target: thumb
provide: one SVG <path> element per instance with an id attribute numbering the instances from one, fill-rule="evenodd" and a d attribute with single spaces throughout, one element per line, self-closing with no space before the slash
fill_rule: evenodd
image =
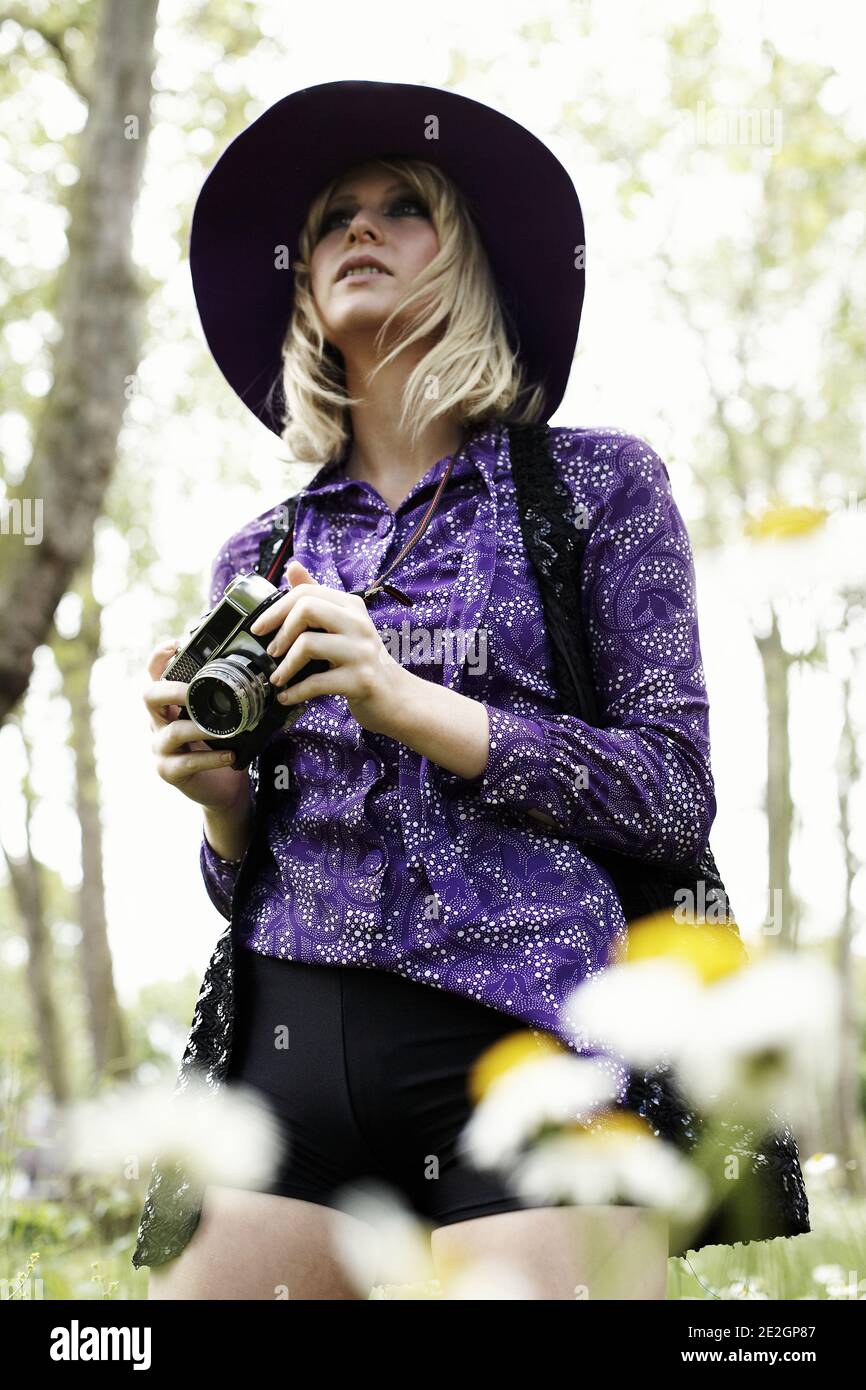
<path id="1" fill-rule="evenodd" d="M 287 567 L 287 576 L 293 588 L 301 583 L 309 583 L 318 584 L 318 582 L 301 561 L 293 558 Z"/>

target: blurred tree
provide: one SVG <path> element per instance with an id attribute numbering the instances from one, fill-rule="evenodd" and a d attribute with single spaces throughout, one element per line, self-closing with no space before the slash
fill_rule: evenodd
<path id="1" fill-rule="evenodd" d="M 71 35 L 81 38 L 82 7 L 53 6 L 35 14 L 16 6 L 4 14 L 24 33 L 34 29 L 62 62 L 66 78 L 89 107 L 78 159 L 79 176 L 69 201 L 68 256 L 56 292 L 60 339 L 53 354 L 52 389 L 37 418 L 33 452 L 25 476 L 6 492 L 8 501 L 33 497 L 42 509 L 42 543 L 6 545 L 0 553 L 0 645 L 0 723 L 26 691 L 35 649 L 49 636 L 55 608 L 83 564 L 86 572 L 92 557 L 92 535 L 115 460 L 129 380 L 137 365 L 142 294 L 130 257 L 132 217 L 140 185 L 150 125 L 150 102 L 157 0 L 130 6 L 119 0 L 105 0 L 97 12 L 87 5 L 84 24 L 95 29 L 93 63 L 86 73 Z M 104 910 L 98 806 L 87 690 L 100 619 L 86 608 L 80 643 L 56 646 L 71 707 L 78 808 L 82 834 L 81 951 L 96 1076 L 108 1062 L 121 1074 L 129 1065 L 121 1013 L 114 989 Z M 21 866 L 7 858 L 20 912 L 27 926 L 30 957 L 28 975 L 48 1077 L 56 1099 L 64 1099 L 70 1086 L 56 1038 L 38 867 L 27 834 L 27 851 Z"/>
<path id="2" fill-rule="evenodd" d="M 65 1045 L 63 1026 L 59 1014 L 54 983 L 53 941 L 46 911 L 42 866 L 34 856 L 31 847 L 31 827 L 34 799 L 28 771 L 22 788 L 25 804 L 25 852 L 20 858 L 11 855 L 5 845 L 1 846 L 9 874 L 12 893 L 27 939 L 27 976 L 34 1025 L 33 1035 L 38 1041 L 42 1067 L 53 1098 L 59 1104 L 71 1099 L 72 1089 L 68 1049 Z M 30 751 L 22 732 L 22 738 L 29 769 Z"/>
<path id="3" fill-rule="evenodd" d="M 716 25 L 706 17 L 675 32 L 670 49 L 673 93 L 680 115 L 702 102 L 730 118 L 742 113 L 778 117 L 783 133 L 777 149 L 762 149 L 737 138 L 743 128 L 732 121 L 730 141 L 691 148 L 688 171 L 696 173 L 709 160 L 754 179 L 756 169 L 762 170 L 748 223 L 723 237 L 708 229 L 706 250 L 693 265 L 676 264 L 670 253 L 674 232 L 662 241 L 660 290 L 679 304 L 683 325 L 693 332 L 708 386 L 709 430 L 696 478 L 704 493 L 704 526 L 695 529 L 707 542 L 718 543 L 742 530 L 755 514 L 784 508 L 790 490 L 806 496 L 815 509 L 845 503 L 863 487 L 859 457 L 863 387 L 862 371 L 866 294 L 856 289 L 855 263 L 860 262 L 859 284 L 866 283 L 862 245 L 850 239 L 850 212 L 866 196 L 866 149 L 829 110 L 822 94 L 835 75 L 830 68 L 790 60 L 768 41 L 763 46 L 766 81 L 760 89 L 745 93 L 736 107 L 712 97 L 726 80 L 709 40 Z M 779 944 L 795 945 L 800 909 L 791 876 L 793 826 L 788 675 L 794 662 L 818 653 L 784 650 L 777 606 L 771 605 L 768 627 L 754 634 L 763 663 L 767 709 L 768 888 L 782 891 L 783 929 Z M 776 349 L 785 336 L 821 344 L 818 379 L 799 380 Z M 732 349 L 720 352 L 714 326 L 725 324 Z M 856 327 L 851 315 L 854 301 L 862 311 Z"/>
<path id="4" fill-rule="evenodd" d="M 33 442 L 26 468 L 0 459 L 6 499 L 42 496 L 46 523 L 42 544 L 27 547 L 10 536 L 0 555 L 0 594 L 33 599 L 22 616 L 21 642 L 6 653 L 0 723 L 26 686 L 35 647 L 49 642 L 69 708 L 75 806 L 80 824 L 82 877 L 75 910 L 92 1072 L 117 1077 L 132 1065 L 127 1025 L 115 991 L 104 900 L 101 806 L 94 745 L 93 668 L 101 654 L 102 604 L 94 594 L 93 571 L 101 539 L 112 547 L 112 581 L 123 594 L 140 581 L 147 587 L 155 632 L 177 631 L 202 608 L 202 581 L 158 560 L 151 527 L 153 491 L 169 482 L 188 495 L 201 480 L 180 461 L 167 471 L 158 431 L 203 402 L 209 390 L 201 372 L 177 373 L 167 400 L 152 403 L 138 361 L 176 341 L 192 357 L 208 361 L 205 345 L 190 341 L 189 325 L 160 280 L 132 260 L 132 227 L 151 122 L 180 135 L 186 177 L 193 192 L 217 142 L 226 142 L 249 119 L 247 86 L 228 70 L 250 53 L 275 47 L 261 36 L 254 0 L 223 0 L 218 7 L 193 0 L 174 18 L 166 51 L 170 81 L 153 67 L 155 4 L 125 6 L 92 1 L 3 7 L 0 17 L 9 62 L 0 69 L 0 93 L 7 98 L 5 131 L 30 195 L 43 211 L 66 209 L 68 258 L 59 271 L 43 271 L 30 255 L 14 258 L 0 295 L 6 323 L 37 329 L 52 352 L 49 392 L 44 398 L 32 389 L 23 366 L 0 335 L 2 410 L 28 423 Z M 37 930 L 39 892 L 54 876 L 40 863 L 28 840 L 26 859 L 7 863 L 18 891 L 12 895 L 37 957 L 29 974 L 37 1030 L 42 1008 L 50 1009 L 50 929 Z M 84 134 L 60 142 L 43 127 L 38 75 L 43 71 L 81 107 Z M 51 622 L 59 598 L 74 594 L 82 602 L 80 626 L 73 637 L 59 634 Z M 178 256 L 185 254 L 192 202 L 163 208 L 162 224 L 176 239 Z M 135 628 L 122 655 L 141 672 L 152 634 Z M 39 1052 L 56 1094 L 61 1087 L 50 1024 Z M 224 456 L 212 459 L 212 482 L 227 466 L 236 480 L 241 471 L 228 441 Z M 209 388 L 227 404 L 223 381 L 212 365 Z M 178 69 L 172 54 L 187 51 L 192 64 Z M 87 1056 L 80 1050 L 74 1078 L 80 1083 Z M 126 555 L 127 574 L 117 573 L 119 555 Z M 139 1028 L 134 1039 L 138 1052 L 147 1040 Z M 214 69 L 221 64 L 225 88 L 215 82 Z M 193 1003 L 198 987 L 186 984 Z M 14 247 L 12 218 L 6 234 Z"/>
<path id="5" fill-rule="evenodd" d="M 105 907 L 100 801 L 93 735 L 93 713 L 90 697 L 90 674 L 99 655 L 101 635 L 101 606 L 95 601 L 92 586 L 92 547 L 79 573 L 77 592 L 81 599 L 81 619 L 76 637 L 58 635 L 52 650 L 63 678 L 63 688 L 71 713 L 71 742 L 74 755 L 76 811 L 80 828 L 82 877 L 77 914 L 81 930 L 81 958 L 88 1009 L 88 1019 L 92 1049 L 94 1082 L 106 1071 L 117 1081 L 128 1076 L 132 1069 L 127 1030 L 115 989 Z"/>
<path id="6" fill-rule="evenodd" d="M 844 903 L 836 960 L 842 987 L 842 1005 L 840 1021 L 840 1083 L 836 1117 L 840 1152 L 855 1160 L 845 1165 L 845 1180 L 850 1192 L 864 1192 L 863 1172 L 866 1168 L 866 1142 L 860 1092 L 860 1055 L 864 1034 L 863 1021 L 858 1011 L 856 956 L 854 949 L 855 924 L 854 883 L 861 865 L 855 852 L 851 823 L 851 795 L 861 782 L 863 769 L 857 741 L 853 691 L 860 675 L 859 669 L 866 642 L 866 592 L 848 590 L 844 595 L 844 628 L 849 635 L 850 665 L 842 680 L 842 722 L 837 769 L 839 816 L 844 858 Z"/>
<path id="7" fill-rule="evenodd" d="M 115 461 L 118 437 L 127 399 L 127 386 L 138 364 L 142 295 L 131 257 L 132 217 L 139 191 L 150 126 L 150 99 L 154 57 L 154 33 L 158 0 L 104 0 L 99 15 L 94 61 L 86 82 L 88 111 L 78 159 L 79 176 L 70 196 L 67 259 L 62 272 L 56 312 L 62 335 L 53 352 L 52 388 L 38 419 L 32 457 L 23 479 L 7 493 L 7 504 L 35 498 L 42 509 L 41 544 L 7 543 L 0 550 L 0 723 L 28 688 L 35 648 L 48 638 L 53 614 L 86 552 Z M 59 22 L 43 22 L 43 36 L 51 34 L 55 53 L 69 52 Z"/>
<path id="8" fill-rule="evenodd" d="M 796 941 L 796 911 L 791 890 L 790 862 L 793 819 L 793 805 L 790 786 L 791 768 L 789 694 L 789 669 L 795 659 L 784 650 L 776 611 L 772 606 L 769 633 L 755 635 L 763 664 L 767 709 L 767 751 L 766 808 L 768 835 L 768 878 L 771 889 L 779 893 L 782 906 L 782 917 L 779 943 L 791 947 Z"/>

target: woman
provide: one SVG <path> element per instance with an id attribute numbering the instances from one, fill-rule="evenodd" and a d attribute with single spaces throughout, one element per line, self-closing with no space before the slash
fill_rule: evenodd
<path id="1" fill-rule="evenodd" d="M 300 460 L 326 460 L 301 494 L 283 594 L 255 626 L 278 664 L 271 680 L 295 722 L 267 745 L 250 775 L 201 742 L 182 708 L 186 686 L 160 679 L 174 646 L 152 653 L 147 695 L 159 775 L 203 807 L 202 871 L 213 903 L 239 930 L 238 1016 L 229 1076 L 263 1091 L 284 1124 L 290 1152 L 269 1191 L 208 1188 L 200 1226 L 182 1255 L 152 1272 L 151 1298 L 267 1298 L 286 1285 L 294 1298 L 357 1298 L 332 1242 L 341 1185 L 372 1174 L 398 1187 L 433 1227 L 432 1254 L 438 1270 L 466 1257 L 513 1260 L 542 1297 L 664 1298 L 669 1234 L 660 1214 L 644 1208 L 526 1208 L 493 1176 L 466 1168 L 455 1146 L 470 1113 L 465 1084 L 474 1059 L 496 1039 L 526 1023 L 571 1043 L 557 1015 L 568 990 L 606 965 L 626 926 L 611 878 L 580 844 L 673 862 L 701 853 L 715 812 L 689 544 L 662 462 L 643 442 L 614 430 L 552 430 L 553 453 L 587 535 L 581 578 L 595 680 L 606 711 L 604 731 L 560 714 L 536 584 L 521 541 L 505 424 L 544 420 L 559 401 L 571 360 L 582 299 L 582 255 L 558 270 L 559 296 L 528 313 L 525 290 L 551 273 L 543 245 L 517 240 L 510 265 L 487 251 L 475 224 L 508 204 L 475 188 L 475 218 L 453 177 L 476 119 L 503 138 L 497 157 L 531 182 L 557 162 L 508 119 L 447 92 L 340 82 L 286 100 L 315 98 L 322 148 L 344 128 L 345 102 L 366 132 L 367 157 L 340 160 L 305 209 L 276 393 L 250 359 L 268 336 L 261 318 L 242 350 L 219 293 L 203 292 L 219 187 L 193 230 L 197 296 L 211 347 L 232 385 Z M 437 107 L 464 122 L 438 159 L 384 157 L 395 144 L 396 112 L 381 114 L 398 93 L 402 120 Z M 216 604 L 232 576 L 253 566 L 274 515 L 271 508 L 230 537 L 214 564 L 210 600 Z M 556 237 L 583 252 L 579 205 L 556 174 L 546 192 L 561 215 Z M 241 904 L 234 892 L 258 808 L 268 848 Z M 328 670 L 289 684 L 311 658 L 329 662 Z M 256 297 L 234 285 L 251 324 Z M 242 138 L 251 169 L 258 121 Z M 292 1042 L 277 1052 L 273 1032 L 284 1025 Z M 258 256 L 275 254 L 263 224 Z M 373 583 L 391 569 L 397 590 Z"/>

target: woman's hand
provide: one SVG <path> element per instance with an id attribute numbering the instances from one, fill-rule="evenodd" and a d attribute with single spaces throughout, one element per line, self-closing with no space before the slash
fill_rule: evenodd
<path id="1" fill-rule="evenodd" d="M 155 648 L 148 661 L 148 672 L 154 682 L 145 688 L 143 697 L 155 735 L 151 745 L 157 761 L 157 771 L 161 778 L 207 809 L 225 811 L 246 806 L 249 797 L 248 772 L 234 770 L 231 765 L 234 754 L 211 750 L 203 740 L 201 731 L 186 715 L 185 706 L 187 683 L 159 679 L 177 650 L 177 641 L 170 641 Z"/>
<path id="2" fill-rule="evenodd" d="M 319 585 L 300 562 L 292 559 L 288 573 L 292 589 L 275 600 L 249 628 L 256 635 L 275 632 L 267 648 L 278 663 L 271 678 L 274 685 L 282 684 L 314 657 L 330 662 L 331 669 L 310 676 L 283 691 L 277 698 L 289 705 L 327 692 L 346 695 L 351 712 L 365 730 L 385 734 L 459 776 L 472 779 L 482 773 L 488 758 L 488 719 L 486 705 L 404 669 L 387 651 L 361 597 Z M 308 626 L 325 629 L 319 633 L 307 630 Z"/>
<path id="3" fill-rule="evenodd" d="M 249 628 L 257 636 L 274 632 L 266 650 L 278 663 L 270 679 L 274 687 L 284 687 L 287 680 L 312 659 L 328 660 L 331 669 L 310 676 L 281 692 L 276 698 L 286 706 L 323 694 L 340 694 L 346 696 L 350 711 L 366 731 L 389 734 L 404 686 L 412 677 L 389 653 L 369 614 L 362 598 L 319 584 L 300 561 L 292 559 L 287 572 L 292 589 L 275 601 Z"/>

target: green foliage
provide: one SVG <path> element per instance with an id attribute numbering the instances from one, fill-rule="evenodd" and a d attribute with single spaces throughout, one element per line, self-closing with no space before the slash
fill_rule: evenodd
<path id="1" fill-rule="evenodd" d="M 815 1230 L 810 1235 L 734 1246 L 712 1246 L 668 1262 L 668 1300 L 733 1301 L 757 1297 L 772 1300 L 819 1300 L 852 1298 L 849 1270 L 857 1271 L 858 1255 L 866 1239 L 866 1206 L 865 1202 L 811 1196 Z M 135 1231 L 131 1224 L 126 1235 L 107 1240 L 86 1237 L 80 1218 L 61 1203 L 34 1203 L 40 1213 L 16 1226 L 14 1239 L 7 1244 L 7 1268 L 25 1271 L 31 1251 L 39 1255 L 32 1276 L 43 1280 L 42 1297 L 48 1299 L 91 1298 L 146 1299 L 148 1270 L 135 1270 L 130 1263 Z M 381 1285 L 370 1295 L 374 1300 L 437 1299 L 442 1293 L 435 1280 L 429 1286 Z M 122 1208 L 118 1206 L 114 1216 L 120 1222 Z M 53 1217 L 43 1209 L 54 1206 Z M 859 1297 L 866 1291 L 861 1282 Z"/>

